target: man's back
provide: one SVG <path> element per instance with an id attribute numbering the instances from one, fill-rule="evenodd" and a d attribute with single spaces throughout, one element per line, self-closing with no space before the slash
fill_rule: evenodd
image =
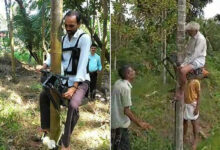
<path id="1" fill-rule="evenodd" d="M 186 104 L 190 104 L 197 100 L 199 96 L 200 88 L 200 84 L 199 80 L 195 79 L 188 81 L 187 86 L 186 84 L 185 94 L 185 98 L 184 96 L 185 102 Z"/>

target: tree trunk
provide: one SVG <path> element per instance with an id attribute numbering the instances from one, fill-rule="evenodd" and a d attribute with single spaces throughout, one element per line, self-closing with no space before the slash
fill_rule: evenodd
<path id="1" fill-rule="evenodd" d="M 183 109 L 184 97 L 181 97 L 183 98 L 177 100 L 175 104 L 175 150 L 183 150 Z M 178 20 L 177 37 L 177 45 L 179 53 L 184 51 L 185 29 L 184 31 L 185 28 L 186 8 L 186 0 L 178 0 Z M 179 55 L 178 57 L 178 60 L 182 60 L 182 57 L 181 59 Z M 177 84 L 177 89 L 179 86 L 177 82 Z M 179 76 L 178 74 L 177 76 Z"/>
<path id="2" fill-rule="evenodd" d="M 51 0 L 51 62 L 51 71 L 56 74 L 60 74 L 61 70 L 61 29 L 62 17 L 63 5 L 63 1 L 61 0 Z M 51 101 L 50 103 L 50 138 L 56 141 L 57 142 L 59 137 L 60 131 L 60 110 L 56 110 L 53 105 Z M 59 98 L 55 96 L 54 95 L 55 100 L 58 104 L 59 101 Z"/>
<path id="3" fill-rule="evenodd" d="M 40 59 L 42 60 L 42 64 L 44 60 L 44 53 L 48 51 L 47 50 L 45 42 L 45 25 L 46 27 L 45 18 L 46 4 L 47 3 L 43 2 L 42 9 L 42 24 L 41 28 L 42 36 L 42 45 L 41 56 L 40 54 L 41 58 Z"/>
<path id="4" fill-rule="evenodd" d="M 167 58 L 166 57 L 166 53 L 167 49 L 166 51 L 167 47 L 167 33 L 165 28 L 162 32 L 163 32 L 163 59 Z M 163 84 L 166 84 L 167 77 L 166 74 L 166 69 L 164 65 L 163 71 Z M 163 20 L 165 20 L 167 15 L 166 10 L 164 10 L 163 13 Z M 165 59 L 164 64 L 165 66 L 167 62 L 166 61 Z"/>
<path id="5" fill-rule="evenodd" d="M 12 75 L 12 81 L 16 82 L 14 81 L 16 81 L 15 66 L 14 50 L 14 44 L 13 29 L 13 11 L 12 9 L 11 0 L 9 0 L 9 2 L 7 5 L 7 0 L 5 0 L 5 4 L 6 12 L 8 27 L 9 33 L 10 43 L 11 55 L 11 59 Z"/>
<path id="6" fill-rule="evenodd" d="M 105 68 L 104 70 L 105 65 L 105 61 L 106 45 L 107 29 L 108 12 L 108 2 L 107 0 L 103 0 L 102 2 L 103 12 L 103 31 L 102 46 L 101 57 L 101 61 L 103 68 L 101 72 L 98 77 L 98 88 L 102 87 L 101 86 L 102 78 Z"/>

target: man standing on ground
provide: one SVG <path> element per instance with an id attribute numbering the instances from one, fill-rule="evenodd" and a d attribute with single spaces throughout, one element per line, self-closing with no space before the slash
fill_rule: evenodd
<path id="1" fill-rule="evenodd" d="M 198 139 L 198 123 L 199 111 L 200 93 L 200 83 L 198 79 L 189 79 L 187 83 L 186 82 L 186 86 L 184 94 L 184 103 L 185 101 L 184 108 L 184 141 L 186 141 L 186 137 L 188 126 L 188 121 L 191 121 L 193 129 L 193 133 L 194 137 L 192 148 L 194 150 L 196 150 Z"/>
<path id="2" fill-rule="evenodd" d="M 96 92 L 96 88 L 97 76 L 98 72 L 100 72 L 102 68 L 101 60 L 100 56 L 96 53 L 97 46 L 94 42 L 91 46 L 91 52 L 89 56 L 89 72 L 91 81 L 90 84 L 90 96 L 91 100 L 94 100 L 95 98 Z"/>
<path id="3" fill-rule="evenodd" d="M 113 87 L 111 99 L 111 149 L 114 150 L 130 150 L 130 146 L 128 128 L 130 124 L 130 120 L 132 121 L 139 126 L 144 129 L 149 129 L 152 127 L 147 123 L 145 122 L 140 120 L 134 115 L 130 109 L 132 105 L 131 96 L 131 87 L 132 89 L 131 82 L 134 80 L 135 76 L 135 72 L 132 67 L 128 65 L 123 65 L 119 70 L 119 75 L 122 79 L 117 80 L 114 85 Z"/>
<path id="4" fill-rule="evenodd" d="M 91 39 L 89 35 L 84 33 L 83 31 L 79 29 L 81 21 L 81 17 L 80 12 L 70 11 L 64 16 L 65 22 L 65 27 L 67 34 L 62 39 L 62 60 L 61 65 L 62 69 L 61 70 L 65 76 L 69 77 L 68 83 L 66 83 L 69 88 L 68 88 L 67 92 L 63 94 L 63 97 L 69 99 L 70 101 L 68 108 L 67 117 L 65 125 L 64 134 L 61 139 L 62 146 L 62 150 L 70 150 L 70 138 L 74 128 L 79 118 L 79 113 L 78 108 L 82 101 L 88 89 L 88 85 L 90 80 L 89 74 L 87 71 L 88 60 L 89 56 L 89 52 L 91 44 Z M 49 94 L 42 90 L 40 97 L 40 103 L 41 123 L 41 127 L 43 131 L 49 131 L 50 127 L 50 101 L 48 95 Z M 51 66 L 51 59 L 52 58 L 48 57 L 44 64 L 42 69 L 46 69 L 47 67 Z"/>

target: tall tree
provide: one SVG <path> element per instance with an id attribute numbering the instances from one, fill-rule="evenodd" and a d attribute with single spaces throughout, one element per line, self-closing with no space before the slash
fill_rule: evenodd
<path id="1" fill-rule="evenodd" d="M 183 150 L 183 109 L 184 97 L 181 97 L 181 99 L 178 99 L 175 104 L 175 150 Z M 177 47 L 179 52 L 183 52 L 184 48 L 185 32 L 185 27 L 186 9 L 186 0 L 178 0 L 178 18 L 177 35 Z M 182 61 L 181 55 L 180 54 L 178 60 L 181 61 Z M 179 84 L 177 82 L 177 88 L 179 88 Z"/>
<path id="2" fill-rule="evenodd" d="M 107 39 L 106 41 L 107 35 L 107 29 L 108 13 L 108 0 L 102 0 L 103 17 L 103 29 L 102 44 L 101 58 L 101 62 L 104 67 L 105 62 L 106 58 L 105 60 L 106 49 Z M 100 72 L 98 79 L 99 77 L 98 82 L 99 80 L 98 85 L 99 89 L 101 86 L 102 77 L 104 72 L 104 69 L 102 69 L 101 74 Z"/>
<path id="3" fill-rule="evenodd" d="M 61 70 L 61 27 L 62 19 L 63 5 L 63 1 L 61 0 L 51 0 L 51 43 L 51 70 L 53 73 L 60 74 Z M 60 111 L 55 109 L 51 101 L 50 103 L 50 138 L 55 140 L 57 142 L 58 139 L 60 134 Z M 59 105 L 59 100 L 58 96 L 54 95 L 54 93 L 53 92 L 53 97 L 56 103 L 57 102 Z"/>
<path id="4" fill-rule="evenodd" d="M 12 7 L 11 0 L 9 0 L 7 3 L 7 0 L 5 0 L 5 4 L 6 14 L 8 26 L 9 34 L 10 41 L 11 55 L 11 59 L 12 73 L 12 77 L 13 81 L 16 81 L 16 75 L 15 70 L 16 66 L 15 65 L 14 50 L 14 43 L 13 28 L 13 11 Z"/>

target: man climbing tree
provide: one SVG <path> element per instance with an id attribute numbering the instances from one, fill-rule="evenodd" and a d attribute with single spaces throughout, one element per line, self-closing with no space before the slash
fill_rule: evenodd
<path id="1" fill-rule="evenodd" d="M 205 63 L 206 50 L 207 50 L 206 40 L 204 36 L 199 32 L 200 26 L 198 23 L 194 22 L 191 22 L 187 24 L 185 29 L 186 31 L 189 35 L 191 37 L 186 47 L 187 55 L 184 60 L 184 61 L 179 68 L 180 72 L 180 87 L 177 91 L 176 96 L 178 97 L 182 97 L 184 93 L 185 84 L 187 79 L 186 78 L 187 73 L 188 73 L 193 70 L 195 70 L 199 68 L 204 67 Z"/>
<path id="2" fill-rule="evenodd" d="M 63 97 L 69 99 L 70 101 L 68 108 L 67 117 L 65 125 L 64 134 L 61 139 L 62 146 L 62 150 L 70 150 L 70 138 L 74 128 L 79 118 L 79 113 L 78 108 L 82 101 L 88 89 L 90 79 L 89 74 L 87 71 L 88 60 L 91 43 L 91 39 L 89 35 L 85 34 L 82 30 L 79 29 L 81 21 L 81 17 L 79 12 L 73 11 L 68 11 L 64 18 L 65 20 L 65 26 L 67 33 L 62 39 L 62 56 L 61 69 L 61 73 L 69 77 L 68 83 L 64 83 L 69 87 L 67 92 L 63 94 Z M 49 119 L 50 121 L 49 110 L 49 102 L 48 104 L 49 99 L 46 92 L 44 90 L 41 94 L 40 99 L 41 123 L 41 128 L 48 131 L 50 128 Z M 43 66 L 42 69 L 44 69 L 52 65 L 50 57 L 48 57 Z"/>

